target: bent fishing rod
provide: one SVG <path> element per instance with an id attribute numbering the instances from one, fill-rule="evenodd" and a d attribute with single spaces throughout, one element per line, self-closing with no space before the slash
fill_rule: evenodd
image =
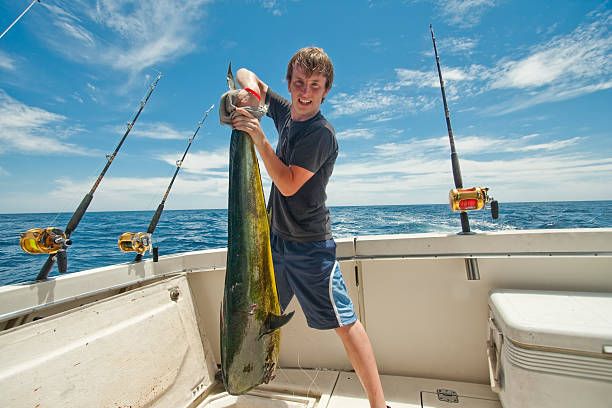
<path id="1" fill-rule="evenodd" d="M 32 254 L 37 254 L 48 253 L 49 255 L 45 263 L 42 267 L 36 279 L 37 280 L 46 280 L 54 264 L 57 260 L 59 273 L 64 273 L 67 269 L 67 260 L 66 249 L 73 243 L 70 239 L 71 234 L 77 227 L 85 213 L 93 198 L 93 195 L 125 140 L 131 130 L 162 76 L 160 72 L 151 87 L 144 100 L 142 100 L 139 108 L 132 121 L 128 124 L 128 128 L 112 154 L 107 156 L 107 163 L 90 190 L 84 197 L 68 223 L 64 231 L 58 228 L 51 227 L 43 229 L 38 228 L 29 230 L 21 234 L 20 246 L 26 252 Z"/>
<path id="2" fill-rule="evenodd" d="M 444 110 L 451 151 L 451 162 L 455 188 L 450 190 L 449 197 L 450 206 L 452 210 L 460 212 L 462 230 L 461 234 L 471 234 L 467 211 L 474 210 L 479 210 L 486 207 L 489 202 L 493 219 L 498 219 L 498 202 L 488 195 L 489 188 L 475 187 L 467 189 L 463 189 L 463 184 L 458 155 L 456 151 L 453 133 L 450 120 L 450 115 L 446 98 L 444 85 L 436 43 L 432 25 L 430 23 L 430 29 L 434 50 L 443 103 Z M 465 258 L 468 280 L 476 280 L 480 279 L 479 274 L 477 260 L 474 258 Z"/>
<path id="3" fill-rule="evenodd" d="M 152 249 L 152 242 L 151 237 L 154 232 L 162 213 L 168 196 L 185 158 L 197 134 L 207 117 L 214 107 L 214 103 L 205 113 L 204 117 L 199 123 L 195 132 L 189 140 L 189 143 L 181 159 L 176 162 L 176 168 L 173 176 L 169 184 L 161 202 L 158 207 L 149 225 L 146 233 L 132 233 L 128 232 L 121 235 L 118 240 L 118 247 L 124 252 L 138 252 L 133 262 L 137 263 L 141 261 L 144 253 L 148 250 L 153 252 L 154 260 L 157 258 L 155 248 Z"/>
<path id="4" fill-rule="evenodd" d="M 33 0 L 27 8 L 21 13 L 5 31 L 1 34 L 0 35 L 0 39 L 20 20 L 29 10 L 36 2 L 39 2 L 40 4 L 40 0 Z"/>

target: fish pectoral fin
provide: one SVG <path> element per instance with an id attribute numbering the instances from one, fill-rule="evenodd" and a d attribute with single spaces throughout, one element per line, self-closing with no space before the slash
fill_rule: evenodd
<path id="1" fill-rule="evenodd" d="M 293 316 L 295 312 L 293 311 L 287 314 L 279 315 L 273 313 L 269 313 L 266 319 L 265 326 L 265 331 L 261 334 L 263 335 L 271 333 L 276 330 L 283 326 L 289 322 Z"/>
<path id="2" fill-rule="evenodd" d="M 290 321 L 293 316 L 295 312 L 293 310 L 292 312 L 285 314 L 281 315 L 271 314 L 269 315 L 268 324 L 269 329 L 273 331 L 274 330 L 278 329 L 286 324 Z"/>

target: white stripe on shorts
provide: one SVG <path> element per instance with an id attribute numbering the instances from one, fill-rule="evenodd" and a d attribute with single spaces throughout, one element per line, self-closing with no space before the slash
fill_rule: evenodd
<path id="1" fill-rule="evenodd" d="M 337 308 L 333 295 L 333 279 L 336 268 L 339 268 L 338 261 L 336 260 L 332 269 L 331 272 L 329 280 L 329 295 L 331 303 L 333 307 L 336 318 L 338 323 L 340 327 L 344 325 L 339 314 Z"/>

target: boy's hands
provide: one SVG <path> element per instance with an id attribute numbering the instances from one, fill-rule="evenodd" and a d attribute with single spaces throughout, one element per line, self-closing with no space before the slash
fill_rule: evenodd
<path id="1" fill-rule="evenodd" d="M 229 91 L 222 95 L 219 110 L 221 124 L 231 125 L 233 129 L 243 131 L 249 134 L 255 146 L 259 147 L 263 145 L 267 140 L 259 122 L 261 117 L 267 112 L 267 106 L 260 106 L 260 101 L 258 97 L 245 89 Z M 253 113 L 249 112 L 250 109 Z"/>
<path id="2" fill-rule="evenodd" d="M 239 130 L 247 132 L 256 146 L 262 146 L 266 140 L 265 135 L 261 127 L 258 119 L 246 110 L 241 108 L 237 107 L 236 112 L 240 114 L 235 116 L 232 121 L 233 128 Z M 246 91 L 244 92 L 252 96 L 256 100 L 258 99 L 253 95 Z"/>

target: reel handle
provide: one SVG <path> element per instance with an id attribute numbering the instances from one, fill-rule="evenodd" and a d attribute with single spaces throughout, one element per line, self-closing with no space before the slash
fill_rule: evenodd
<path id="1" fill-rule="evenodd" d="M 492 200 L 491 203 L 491 210 L 492 218 L 494 219 L 498 219 L 499 213 L 499 205 L 497 200 Z"/>

